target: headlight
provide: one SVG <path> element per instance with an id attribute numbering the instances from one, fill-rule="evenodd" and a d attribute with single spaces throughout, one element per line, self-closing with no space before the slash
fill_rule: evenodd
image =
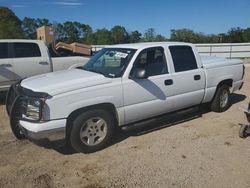
<path id="1" fill-rule="evenodd" d="M 34 120 L 37 121 L 41 120 L 42 114 L 42 107 L 44 103 L 41 99 L 34 98 L 31 98 L 27 99 L 27 105 L 26 112 L 27 113 L 23 114 L 23 118 L 30 120 Z"/>

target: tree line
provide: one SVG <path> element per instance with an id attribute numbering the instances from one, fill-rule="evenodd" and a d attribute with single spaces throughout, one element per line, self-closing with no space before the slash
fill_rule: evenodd
<path id="1" fill-rule="evenodd" d="M 215 35 L 215 34 L 208 35 L 200 32 L 196 32 L 190 29 L 172 29 L 171 31 L 170 38 L 166 38 L 164 35 L 157 34 L 154 28 L 150 28 L 146 30 L 142 35 L 138 30 L 132 31 L 128 31 L 125 27 L 118 25 L 115 26 L 109 30 L 105 28 L 93 30 L 90 25 L 78 22 L 67 21 L 63 23 L 51 23 L 48 19 L 34 18 L 25 17 L 22 21 L 17 17 L 13 11 L 6 7 L 0 7 L 0 39 L 5 39 L 9 38 L 13 39 L 18 38 L 32 39 L 36 39 L 36 28 L 43 26 L 50 26 L 54 27 L 56 38 L 57 41 L 61 41 L 69 43 L 74 42 L 79 42 L 87 44 L 103 45 L 106 44 L 132 43 L 139 42 L 150 42 L 173 41 L 187 42 L 198 43 L 229 43 L 246 42 L 250 42 L 250 28 L 243 29 L 239 27 L 229 29 L 228 32 Z"/>

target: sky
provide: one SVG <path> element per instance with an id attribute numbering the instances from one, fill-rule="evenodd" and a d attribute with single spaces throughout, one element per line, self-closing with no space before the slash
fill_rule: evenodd
<path id="1" fill-rule="evenodd" d="M 137 30 L 143 34 L 148 28 L 155 28 L 157 34 L 161 34 L 169 38 L 171 29 L 177 29 L 188 28 L 197 32 L 201 32 L 207 34 L 213 34 L 224 33 L 233 27 L 238 27 L 245 28 L 250 27 L 250 0 L 0 0 L 0 6 L 5 6 L 13 10 L 17 16 L 21 19 L 25 17 L 40 18 L 46 18 L 53 22 L 61 23 L 67 21 L 77 21 L 85 24 L 89 24 L 94 30 L 104 28 L 111 29 L 113 26 L 118 25 L 124 26 L 129 32 Z"/>

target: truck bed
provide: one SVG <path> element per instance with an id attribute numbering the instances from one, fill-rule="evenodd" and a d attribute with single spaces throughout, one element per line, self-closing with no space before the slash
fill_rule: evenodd
<path id="1" fill-rule="evenodd" d="M 238 59 L 228 59 L 220 57 L 210 56 L 201 56 L 201 58 L 203 65 L 206 69 L 217 68 L 227 66 L 231 65 L 229 66 L 235 65 L 242 64 L 242 61 Z"/>
<path id="2" fill-rule="evenodd" d="M 201 56 L 201 60 L 205 69 L 207 82 L 206 85 L 206 92 L 205 96 L 203 100 L 204 103 L 207 102 L 211 101 L 215 93 L 218 84 L 223 80 L 232 80 L 232 85 L 231 92 L 233 92 L 241 88 L 242 83 L 243 69 L 243 64 L 241 60 L 237 59 L 228 59 L 219 57 L 205 56 Z"/>

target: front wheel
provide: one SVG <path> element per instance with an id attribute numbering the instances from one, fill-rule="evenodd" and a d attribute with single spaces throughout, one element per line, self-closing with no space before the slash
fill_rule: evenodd
<path id="1" fill-rule="evenodd" d="M 110 113 L 105 110 L 99 109 L 94 109 L 82 113 L 80 114 L 73 120 L 70 135 L 70 142 L 73 148 L 79 152 L 85 153 L 89 153 L 97 151 L 106 147 L 109 143 L 113 135 L 115 122 L 114 119 Z"/>
<path id="2" fill-rule="evenodd" d="M 18 120 L 14 117 L 12 117 L 10 121 L 10 123 L 11 129 L 14 135 L 18 140 L 22 140 L 26 138 L 22 131 L 21 130 L 19 126 L 19 120 Z"/>
<path id="3" fill-rule="evenodd" d="M 212 111 L 217 112 L 223 112 L 227 110 L 231 106 L 230 95 L 229 87 L 226 85 L 221 85 L 217 90 L 214 97 L 213 102 L 212 100 L 211 105 L 210 107 Z"/>

